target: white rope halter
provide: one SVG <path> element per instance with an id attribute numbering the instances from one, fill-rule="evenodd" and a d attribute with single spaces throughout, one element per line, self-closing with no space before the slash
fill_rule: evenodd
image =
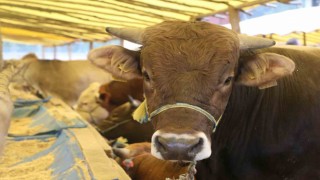
<path id="1" fill-rule="evenodd" d="M 203 109 L 197 106 L 191 105 L 187 103 L 177 103 L 175 104 L 169 104 L 162 106 L 159 108 L 150 113 L 150 115 L 148 115 L 148 119 L 150 122 L 152 118 L 164 111 L 169 110 L 167 109 L 180 108 L 186 108 L 194 110 L 201 113 L 202 114 L 208 118 L 214 125 L 213 133 L 214 131 L 215 133 L 216 127 L 217 127 L 220 120 L 222 116 L 222 114 L 217 121 L 210 113 Z"/>

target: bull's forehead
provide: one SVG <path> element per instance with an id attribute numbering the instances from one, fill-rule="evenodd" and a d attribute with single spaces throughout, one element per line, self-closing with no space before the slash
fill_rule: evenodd
<path id="1" fill-rule="evenodd" d="M 214 44 L 210 42 L 206 42 L 205 39 L 196 39 L 198 40 L 176 41 L 178 40 L 162 41 L 161 45 L 157 44 L 151 44 L 143 48 L 141 55 L 143 63 L 143 68 L 154 77 L 162 77 L 164 74 L 171 75 L 171 78 L 180 78 L 178 79 L 186 78 L 190 81 L 200 79 L 204 81 L 207 79 L 209 80 L 218 81 L 221 75 L 229 70 L 234 70 L 235 65 L 238 58 L 237 51 L 235 51 L 231 48 L 229 49 L 221 43 L 221 46 L 213 48 Z"/>
<path id="2" fill-rule="evenodd" d="M 223 27 L 202 22 L 195 23 L 185 22 L 165 22 L 146 30 L 143 37 L 144 45 L 141 51 L 142 67 L 153 79 L 154 88 L 159 90 L 163 89 L 164 94 L 175 92 L 178 94 L 200 93 L 205 96 L 211 92 L 223 77 L 227 73 L 234 70 L 239 54 L 239 40 L 236 33 Z M 202 91 L 207 88 L 207 93 Z M 173 91 L 168 91 L 169 88 Z"/>
<path id="3" fill-rule="evenodd" d="M 238 41 L 238 39 L 236 33 L 224 27 L 218 25 L 212 24 L 205 22 L 193 22 L 173 21 L 167 21 L 150 27 L 146 29 L 143 35 L 143 43 L 144 45 L 148 43 L 149 41 L 153 41 L 154 39 L 161 38 L 166 37 L 164 38 L 183 39 L 206 38 L 213 38 L 211 37 L 222 38 L 230 38 L 234 41 Z"/>
<path id="4" fill-rule="evenodd" d="M 219 62 L 228 61 L 234 61 L 238 58 L 239 44 L 239 40 L 236 33 L 223 27 L 203 22 L 191 23 L 193 22 L 165 22 L 147 29 L 144 34 L 143 39 L 144 48 L 142 50 L 142 58 L 146 59 L 149 61 L 163 61 L 167 59 L 173 63 L 188 63 L 195 68 L 201 67 L 203 62 L 204 64 L 212 63 L 211 61 Z"/>

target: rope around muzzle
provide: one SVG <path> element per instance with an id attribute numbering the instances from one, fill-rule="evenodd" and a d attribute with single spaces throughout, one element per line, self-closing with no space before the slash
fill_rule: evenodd
<path id="1" fill-rule="evenodd" d="M 222 115 L 216 120 L 210 113 L 203 109 L 197 106 L 192 105 L 187 103 L 177 103 L 175 104 L 169 104 L 162 106 L 159 108 L 150 113 L 150 115 L 148 115 L 148 121 L 151 121 L 152 118 L 164 111 L 169 110 L 167 109 L 180 108 L 186 108 L 194 110 L 202 114 L 208 118 L 214 125 L 213 132 L 215 132 L 216 128 L 218 125 L 221 119 Z M 147 109 L 146 111 L 148 113 Z M 147 108 L 147 106 L 145 107 Z"/>
<path id="2" fill-rule="evenodd" d="M 186 108 L 194 110 L 202 114 L 208 118 L 214 125 L 213 132 L 214 133 L 222 117 L 222 115 L 216 120 L 210 113 L 203 109 L 197 106 L 186 103 L 182 103 L 168 104 L 160 107 L 149 114 L 148 107 L 145 99 L 133 113 L 132 115 L 133 119 L 140 123 L 146 123 L 151 121 L 153 117 L 154 117 L 164 111 L 175 108 Z"/>

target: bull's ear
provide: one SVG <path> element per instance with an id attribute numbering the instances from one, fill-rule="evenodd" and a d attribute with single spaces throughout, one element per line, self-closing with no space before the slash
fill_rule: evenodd
<path id="1" fill-rule="evenodd" d="M 240 60 L 239 71 L 236 82 L 239 84 L 250 86 L 256 86 L 262 89 L 278 85 L 277 84 L 277 80 L 285 76 L 292 74 L 295 68 L 295 63 L 288 57 L 273 53 L 260 53 L 262 54 L 257 54 L 249 57 L 245 57 Z"/>
<path id="2" fill-rule="evenodd" d="M 105 46 L 98 48 L 94 49 L 89 52 L 88 58 L 91 62 L 99 67 L 104 69 L 111 73 L 116 78 L 127 80 L 135 78 L 142 76 L 141 75 L 139 67 L 139 52 L 126 49 L 120 46 Z"/>

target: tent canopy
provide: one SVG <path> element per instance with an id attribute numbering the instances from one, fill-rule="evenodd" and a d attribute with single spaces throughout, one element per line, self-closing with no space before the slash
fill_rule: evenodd
<path id="1" fill-rule="evenodd" d="M 43 44 L 48 46 L 69 43 L 80 39 L 87 41 L 105 41 L 111 38 L 104 30 L 106 26 L 123 27 L 146 27 L 167 20 L 191 20 L 211 14 L 221 13 L 227 11 L 229 6 L 238 9 L 246 8 L 265 3 L 271 2 L 273 0 L 177 0 L 84 0 L 1 0 L 0 5 L 0 23 L 1 31 L 5 40 L 19 41 L 25 43 Z"/>
<path id="2" fill-rule="evenodd" d="M 243 21 L 240 22 L 241 33 L 247 34 L 248 35 L 263 36 L 274 39 L 276 41 L 284 43 L 290 39 L 295 38 L 300 41 L 301 44 L 309 45 L 313 45 L 320 44 L 320 19 L 319 21 L 320 13 L 320 6 L 315 7 L 305 8 L 300 9 L 291 10 L 279 13 L 264 16 Z M 226 27 L 231 28 L 230 24 L 226 25 Z"/>

